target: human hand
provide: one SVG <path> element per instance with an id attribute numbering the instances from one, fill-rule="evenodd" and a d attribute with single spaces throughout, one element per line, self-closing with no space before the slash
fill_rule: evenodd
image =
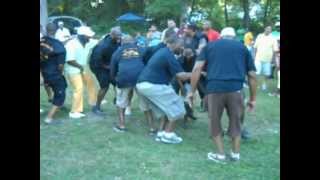
<path id="1" fill-rule="evenodd" d="M 195 95 L 191 92 L 189 92 L 186 98 L 187 98 L 187 101 L 190 107 L 193 108 L 194 96 Z"/>
<path id="2" fill-rule="evenodd" d="M 254 112 L 256 107 L 256 101 L 249 101 L 248 103 L 247 101 L 248 112 Z"/>

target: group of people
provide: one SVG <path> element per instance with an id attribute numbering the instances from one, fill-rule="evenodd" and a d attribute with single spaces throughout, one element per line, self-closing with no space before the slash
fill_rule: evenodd
<path id="1" fill-rule="evenodd" d="M 231 160 L 240 160 L 240 144 L 245 108 L 243 88 L 244 84 L 249 84 L 250 94 L 247 104 L 250 112 L 254 110 L 256 102 L 256 66 L 250 49 L 236 38 L 235 30 L 231 27 L 224 28 L 220 33 L 213 29 L 209 21 L 205 21 L 202 29 L 194 24 L 183 25 L 183 30 L 176 28 L 174 20 L 168 20 L 168 27 L 161 33 L 151 27 L 147 37 L 152 39 L 154 35 L 160 39 L 148 41 L 152 43 L 146 46 L 130 35 L 124 35 L 119 27 L 112 27 L 110 32 L 98 40 L 94 39 L 95 32 L 89 26 L 82 26 L 77 29 L 77 35 L 63 40 L 56 39 L 57 27 L 54 23 L 49 23 L 46 27 L 46 35 L 40 32 L 40 73 L 41 83 L 49 90 L 53 91 L 53 97 L 48 96 L 53 105 L 44 121 L 48 124 L 53 124 L 59 122 L 53 118 L 58 109 L 63 105 L 66 97 L 67 79 L 72 89 L 72 105 L 69 118 L 81 118 L 86 116 L 83 105 L 84 97 L 84 86 L 87 90 L 89 103 L 94 114 L 105 117 L 105 112 L 100 107 L 111 83 L 115 89 L 116 95 L 114 102 L 118 110 L 119 121 L 112 129 L 117 132 L 126 132 L 125 114 L 126 108 L 130 107 L 133 95 L 137 96 L 139 100 L 139 107 L 144 114 L 149 126 L 149 134 L 155 136 L 156 141 L 173 144 L 179 144 L 184 140 L 175 133 L 175 125 L 177 120 L 183 119 L 187 123 L 187 118 L 196 119 L 193 115 L 195 92 L 198 91 L 201 101 L 201 106 L 203 110 L 208 112 L 210 136 L 217 147 L 218 153 L 208 152 L 208 159 L 217 162 L 225 162 L 226 158 L 222 139 L 224 132 L 221 126 L 221 118 L 225 108 L 229 119 L 228 135 L 232 138 L 232 146 L 230 156 Z M 271 54 L 264 52 L 269 46 L 273 48 L 272 51 L 278 52 L 274 44 L 269 41 L 267 32 L 263 35 L 259 35 L 254 46 L 261 68 L 257 66 L 257 70 L 265 71 L 267 65 L 263 64 Z M 155 127 L 155 122 L 158 118 L 160 120 L 159 127 Z M 96 88 L 95 79 L 99 82 L 99 89 Z"/>

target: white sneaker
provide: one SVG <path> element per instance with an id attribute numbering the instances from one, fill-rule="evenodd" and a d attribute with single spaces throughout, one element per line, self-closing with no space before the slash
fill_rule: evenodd
<path id="1" fill-rule="evenodd" d="M 77 112 L 74 113 L 70 112 L 69 115 L 70 118 L 77 119 L 87 116 L 85 114 Z"/>
<path id="2" fill-rule="evenodd" d="M 182 138 L 177 136 L 174 132 L 170 133 L 168 133 L 164 132 L 163 136 L 161 138 L 161 142 L 172 144 L 177 144 L 182 142 L 183 140 Z"/>
<path id="3" fill-rule="evenodd" d="M 231 162 L 232 161 L 239 161 L 240 159 L 240 153 L 233 153 L 231 150 L 230 155 Z"/>
<path id="4" fill-rule="evenodd" d="M 131 115 L 131 107 L 129 105 L 125 110 L 125 115 Z"/>
<path id="5" fill-rule="evenodd" d="M 102 105 L 107 103 L 107 100 L 103 99 L 101 102 Z"/>
<path id="6" fill-rule="evenodd" d="M 49 124 L 54 120 L 46 118 L 44 121 L 45 123 Z"/>
<path id="7" fill-rule="evenodd" d="M 210 151 L 207 155 L 207 157 L 208 159 L 217 163 L 220 163 L 225 164 L 226 159 L 225 155 L 216 154 L 211 152 Z"/>
<path id="8" fill-rule="evenodd" d="M 155 139 L 157 142 L 160 142 L 163 135 L 164 135 L 164 131 L 158 131 Z"/>

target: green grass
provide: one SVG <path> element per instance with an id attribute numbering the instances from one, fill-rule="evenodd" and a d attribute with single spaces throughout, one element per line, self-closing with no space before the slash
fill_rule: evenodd
<path id="1" fill-rule="evenodd" d="M 103 110 L 109 114 L 105 119 L 98 118 L 92 115 L 80 120 L 72 120 L 68 118 L 68 112 L 60 111 L 56 117 L 63 120 L 63 124 L 57 125 L 45 125 L 43 122 L 46 112 L 40 117 L 40 176 L 42 180 L 146 180 L 158 179 L 171 180 L 268 180 L 280 180 L 280 114 L 279 99 L 275 97 L 269 97 L 266 93 L 258 92 L 257 109 L 255 115 L 247 115 L 245 123 L 254 137 L 248 141 L 242 141 L 241 148 L 241 161 L 224 165 L 218 164 L 207 160 L 207 152 L 216 150 L 208 134 L 208 119 L 206 113 L 200 113 L 197 106 L 196 111 L 197 120 L 191 123 L 189 129 L 183 129 L 179 121 L 176 132 L 185 140 L 179 145 L 169 145 L 156 142 L 147 134 L 148 127 L 143 115 L 138 108 L 136 96 L 134 96 L 132 115 L 127 122 L 129 133 L 115 133 L 112 129 L 113 123 L 117 121 L 116 107 L 112 104 L 113 93 L 111 89 L 107 97 L 108 103 L 103 106 Z M 40 106 L 47 111 L 50 107 L 45 91 L 40 87 L 41 98 Z M 71 97 L 69 87 L 65 106 L 70 109 Z M 230 148 L 230 139 L 225 137 L 226 153 Z M 85 113 L 90 110 L 86 100 Z M 226 115 L 222 119 L 225 127 L 227 120 Z M 275 82 L 271 82 L 271 86 L 275 87 Z"/>

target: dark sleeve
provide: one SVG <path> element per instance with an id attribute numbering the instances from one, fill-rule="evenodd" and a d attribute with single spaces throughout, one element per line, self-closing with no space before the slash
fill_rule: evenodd
<path id="1" fill-rule="evenodd" d="M 252 71 L 256 71 L 256 68 L 251 54 L 247 48 L 245 47 L 244 46 L 245 52 L 245 61 L 246 65 L 245 63 L 246 68 L 246 72 Z"/>
<path id="2" fill-rule="evenodd" d="M 147 47 L 143 55 L 143 61 L 145 65 L 146 65 L 150 58 L 151 58 L 152 54 L 153 47 Z"/>
<path id="3" fill-rule="evenodd" d="M 172 75 L 176 75 L 177 73 L 184 72 L 184 71 L 177 59 L 174 56 L 170 56 L 166 59 L 168 59 L 169 71 Z"/>
<path id="4" fill-rule="evenodd" d="M 62 44 L 60 47 L 60 50 L 58 54 L 57 53 L 57 58 L 58 64 L 60 64 L 64 65 L 66 61 L 66 51 L 64 46 Z"/>
<path id="5" fill-rule="evenodd" d="M 201 51 L 199 55 L 196 59 L 196 61 L 207 61 L 207 53 L 206 55 L 207 50 L 207 46 L 205 46 Z"/>
<path id="6" fill-rule="evenodd" d="M 116 76 L 118 68 L 118 65 L 120 58 L 121 53 L 119 49 L 118 50 L 114 52 L 111 58 L 110 69 L 110 75 L 111 79 L 114 79 Z"/>

